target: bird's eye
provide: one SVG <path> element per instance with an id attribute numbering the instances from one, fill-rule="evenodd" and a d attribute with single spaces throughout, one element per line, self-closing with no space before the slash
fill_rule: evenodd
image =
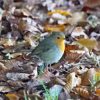
<path id="1" fill-rule="evenodd" d="M 75 77 L 78 77 L 78 75 L 75 75 Z"/>
<path id="2" fill-rule="evenodd" d="M 82 70 L 82 67 L 80 65 L 79 69 Z"/>
<path id="3" fill-rule="evenodd" d="M 60 37 L 57 37 L 57 39 L 60 39 Z"/>

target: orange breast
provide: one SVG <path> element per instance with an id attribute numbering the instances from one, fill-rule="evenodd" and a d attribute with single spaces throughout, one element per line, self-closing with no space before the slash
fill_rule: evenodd
<path id="1" fill-rule="evenodd" d="M 55 42 L 61 51 L 62 52 L 64 52 L 65 48 L 65 42 L 64 44 L 65 41 L 61 39 L 57 40 Z"/>

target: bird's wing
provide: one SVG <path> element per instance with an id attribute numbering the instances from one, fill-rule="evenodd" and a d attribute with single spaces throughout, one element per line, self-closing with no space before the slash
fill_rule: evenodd
<path id="1" fill-rule="evenodd" d="M 46 52 L 50 50 L 50 49 L 55 45 L 48 40 L 49 41 L 44 40 L 46 41 L 42 40 L 44 41 L 40 42 L 38 46 L 32 51 L 32 55 L 38 55 L 44 52 Z"/>

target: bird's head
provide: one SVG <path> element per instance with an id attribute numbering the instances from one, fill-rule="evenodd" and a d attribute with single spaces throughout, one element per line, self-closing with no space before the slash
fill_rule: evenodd
<path id="1" fill-rule="evenodd" d="M 61 51 L 64 51 L 65 49 L 65 35 L 63 33 L 59 32 L 53 32 L 51 36 L 53 40 L 54 43 L 59 47 Z"/>
<path id="2" fill-rule="evenodd" d="M 53 40 L 61 42 L 65 40 L 65 35 L 63 33 L 59 32 L 52 32 L 51 36 L 50 36 Z"/>

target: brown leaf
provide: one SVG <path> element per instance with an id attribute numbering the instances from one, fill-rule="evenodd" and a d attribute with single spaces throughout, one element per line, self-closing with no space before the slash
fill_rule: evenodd
<path id="1" fill-rule="evenodd" d="M 85 5 L 85 6 L 93 8 L 95 8 L 95 7 L 100 5 L 100 0 L 86 0 Z"/>
<path id="2" fill-rule="evenodd" d="M 81 80 L 80 76 L 76 75 L 76 73 L 74 72 L 70 73 L 66 78 L 66 83 L 65 88 L 69 93 L 75 86 L 76 88 L 76 86 L 81 84 Z"/>
<path id="3" fill-rule="evenodd" d="M 96 89 L 95 93 L 96 91 L 96 95 L 100 96 L 100 89 Z"/>
<path id="4" fill-rule="evenodd" d="M 78 50 L 80 48 L 76 45 L 66 45 L 65 50 L 65 52 L 68 52 L 72 50 Z"/>
<path id="5" fill-rule="evenodd" d="M 27 24 L 26 26 L 27 23 L 23 20 L 21 18 L 20 22 L 19 20 L 18 29 L 22 31 L 23 32 L 26 28 Z"/>
<path id="6" fill-rule="evenodd" d="M 44 27 L 45 31 L 54 32 L 54 31 L 57 32 L 63 32 L 65 30 L 65 26 L 63 25 L 45 25 Z"/>
<path id="7" fill-rule="evenodd" d="M 92 69 L 88 69 L 88 71 L 82 74 L 82 83 L 80 84 L 85 85 L 90 85 L 90 80 L 92 83 L 94 75 L 96 72 L 94 68 L 90 68 Z"/>
<path id="8" fill-rule="evenodd" d="M 85 98 L 89 98 L 89 90 L 88 92 L 87 88 L 81 87 L 76 87 L 75 90 L 76 93 L 79 93 L 77 94 Z"/>
<path id="9" fill-rule="evenodd" d="M 65 55 L 65 60 L 69 62 L 75 62 L 79 60 L 82 56 L 81 54 L 77 53 L 76 53 L 69 52 L 65 53 L 64 57 Z"/>
<path id="10" fill-rule="evenodd" d="M 19 100 L 19 98 L 17 94 L 13 93 L 9 93 L 5 95 L 10 99 L 8 100 Z"/>

